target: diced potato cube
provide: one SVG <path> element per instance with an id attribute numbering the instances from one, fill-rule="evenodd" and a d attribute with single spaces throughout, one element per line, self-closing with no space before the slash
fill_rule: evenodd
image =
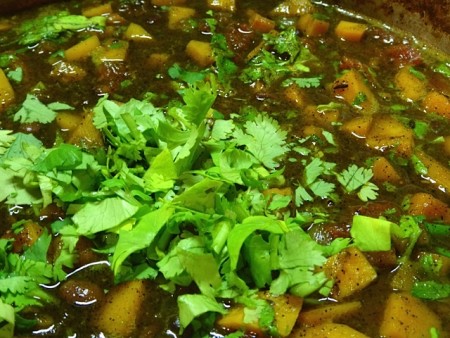
<path id="1" fill-rule="evenodd" d="M 299 109 L 303 109 L 308 105 L 310 101 L 304 89 L 301 88 L 295 85 L 289 85 L 283 92 L 284 96 L 287 100 L 289 102 L 294 106 Z"/>
<path id="2" fill-rule="evenodd" d="M 311 13 L 314 9 L 314 7 L 310 0 L 285 0 L 276 7 L 271 11 L 271 15 L 291 16 L 295 16 L 302 15 L 307 13 Z"/>
<path id="3" fill-rule="evenodd" d="M 363 114 L 372 114 L 378 112 L 379 108 L 379 104 L 375 96 L 365 81 L 362 75 L 356 69 L 351 69 L 340 77 L 334 82 L 332 87 L 335 96 L 342 99 L 351 105 L 360 109 Z"/>
<path id="4" fill-rule="evenodd" d="M 111 3 L 107 3 L 99 5 L 85 8 L 82 11 L 82 15 L 86 17 L 90 17 L 106 15 L 112 13 L 112 8 Z"/>
<path id="5" fill-rule="evenodd" d="M 410 292 L 412 288 L 415 281 L 415 276 L 418 272 L 414 264 L 409 262 L 408 263 L 404 263 L 399 266 L 395 271 L 394 275 L 389 285 L 395 290 L 400 291 Z"/>
<path id="6" fill-rule="evenodd" d="M 304 117 L 306 123 L 311 123 L 325 128 L 338 121 L 340 116 L 340 111 L 337 109 L 332 109 L 320 110 L 317 106 L 313 105 L 307 105 L 302 112 L 302 116 Z"/>
<path id="7" fill-rule="evenodd" d="M 200 41 L 196 40 L 190 40 L 186 47 L 186 54 L 196 63 L 201 67 L 207 67 L 213 64 L 214 60 L 213 56 L 212 49 L 209 42 Z"/>
<path id="8" fill-rule="evenodd" d="M 7 77 L 2 69 L 0 67 L 0 113 L 6 110 L 6 109 L 10 104 L 14 102 L 15 97 L 15 93 Z"/>
<path id="9" fill-rule="evenodd" d="M 411 67 L 407 66 L 400 69 L 395 76 L 395 82 L 396 86 L 400 91 L 402 97 L 407 100 L 416 101 L 424 97 L 427 93 L 427 84 L 426 80 L 420 79 L 415 75 L 411 71 Z"/>
<path id="10" fill-rule="evenodd" d="M 372 125 L 373 120 L 372 116 L 360 116 L 345 122 L 341 127 L 341 130 L 354 136 L 357 138 L 366 138 Z"/>
<path id="11" fill-rule="evenodd" d="M 297 27 L 307 36 L 316 37 L 324 35 L 328 30 L 330 25 L 327 21 L 315 18 L 313 14 L 308 13 L 301 16 L 297 23 Z"/>
<path id="12" fill-rule="evenodd" d="M 374 162 L 372 167 L 374 180 L 378 182 L 386 182 L 394 184 L 398 184 L 402 182 L 402 178 L 392 164 L 384 157 L 378 157 Z"/>
<path id="13" fill-rule="evenodd" d="M 450 222 L 450 210 L 447 204 L 428 193 L 416 193 L 410 197 L 408 213 L 412 215 L 422 215 L 426 217 L 427 221 L 431 222 L 435 221 L 439 221 Z"/>
<path id="14" fill-rule="evenodd" d="M 97 329 L 107 335 L 118 337 L 130 337 L 135 329 L 137 320 L 141 311 L 141 307 L 146 295 L 146 286 L 144 280 L 136 280 L 114 286 L 105 297 L 100 306 L 93 314 L 91 318 L 92 325 Z"/>
<path id="15" fill-rule="evenodd" d="M 235 0 L 207 0 L 207 4 L 208 8 L 219 11 L 234 12 L 236 9 L 236 4 Z"/>
<path id="16" fill-rule="evenodd" d="M 124 33 L 124 38 L 125 40 L 141 42 L 146 42 L 151 41 L 153 40 L 153 36 L 145 29 L 140 25 L 134 23 L 130 23 L 128 27 Z"/>
<path id="17" fill-rule="evenodd" d="M 172 5 L 169 9 L 168 14 L 168 28 L 171 29 L 176 29 L 180 28 L 183 22 L 184 21 L 189 19 L 193 17 L 196 13 L 195 9 L 187 7 L 173 6 Z"/>
<path id="18" fill-rule="evenodd" d="M 90 55 L 93 50 L 100 46 L 100 41 L 96 35 L 92 35 L 92 36 L 80 42 L 66 50 L 64 54 L 67 61 L 75 61 L 80 60 L 86 58 Z"/>
<path id="19" fill-rule="evenodd" d="M 444 139 L 443 145 L 443 149 L 446 155 L 449 156 L 450 156 L 450 136 L 445 136 Z"/>
<path id="20" fill-rule="evenodd" d="M 68 112 L 58 112 L 56 119 L 56 123 L 61 130 L 66 131 L 72 131 L 79 126 L 82 120 L 82 115 L 78 113 Z"/>
<path id="21" fill-rule="evenodd" d="M 430 329 L 434 328 L 440 331 L 441 327 L 441 323 L 437 315 L 428 308 L 423 302 L 409 294 L 405 293 L 392 293 L 389 297 L 387 301 L 380 329 L 380 336 L 386 337 L 405 338 L 409 338 L 430 337 Z"/>
<path id="22" fill-rule="evenodd" d="M 301 137 L 316 136 L 322 139 L 324 139 L 323 134 L 324 129 L 318 126 L 314 125 L 305 125 L 299 132 L 299 136 Z"/>
<path id="23" fill-rule="evenodd" d="M 7 31 L 13 28 L 13 25 L 11 21 L 4 19 L 0 19 L 0 32 L 2 32 Z"/>
<path id="24" fill-rule="evenodd" d="M 329 278 L 335 281 L 331 296 L 336 299 L 341 300 L 365 288 L 377 278 L 377 273 L 373 267 L 361 251 L 355 247 L 349 247 L 341 252 L 330 257 L 324 265 L 324 271 Z"/>
<path id="25" fill-rule="evenodd" d="M 252 29 L 258 32 L 263 33 L 268 33 L 274 29 L 275 27 L 275 22 L 272 20 L 268 18 L 263 16 L 256 12 L 252 10 L 248 11 L 249 18 L 249 22 Z"/>
<path id="26" fill-rule="evenodd" d="M 352 302 L 340 303 L 329 305 L 322 306 L 309 310 L 303 311 L 299 314 L 298 321 L 301 324 L 305 326 L 312 326 L 328 322 L 332 322 L 342 317 L 353 314 L 363 307 L 360 301 L 354 301 Z"/>
<path id="27" fill-rule="evenodd" d="M 166 53 L 153 53 L 147 58 L 147 63 L 150 68 L 159 70 L 161 69 L 168 64 L 170 57 L 170 55 Z"/>
<path id="28" fill-rule="evenodd" d="M 291 336 L 293 338 L 298 338 L 302 337 L 307 338 L 369 338 L 366 335 L 354 329 L 347 325 L 334 323 L 324 323 L 319 325 L 300 329 L 294 332 Z"/>
<path id="29" fill-rule="evenodd" d="M 95 49 L 91 54 L 94 64 L 98 65 L 104 62 L 121 62 L 125 61 L 128 53 L 129 43 L 123 40 L 118 41 L 114 40 L 109 40 L 104 42 L 101 46 Z"/>
<path id="30" fill-rule="evenodd" d="M 446 118 L 450 118 L 450 99 L 446 96 L 442 94 L 435 91 L 430 91 L 424 98 L 422 102 L 423 106 L 428 113 L 433 113 L 437 114 Z"/>
<path id="31" fill-rule="evenodd" d="M 423 177 L 427 177 L 429 182 L 447 194 L 450 194 L 450 170 L 448 166 L 441 163 L 434 158 L 428 155 L 421 150 L 416 150 L 415 155 L 423 164 L 427 169 L 427 173 L 422 175 Z"/>
<path id="32" fill-rule="evenodd" d="M 273 308 L 275 315 L 275 322 L 278 332 L 281 337 L 289 336 L 295 324 L 303 303 L 303 299 L 289 294 L 278 296 L 274 296 L 266 292 L 259 294 L 259 297 L 268 301 L 269 301 Z M 233 331 L 240 329 L 249 332 L 253 332 L 259 334 L 263 334 L 262 330 L 257 322 L 244 322 L 244 307 L 238 305 L 230 309 L 227 313 L 217 320 L 217 325 Z"/>
<path id="33" fill-rule="evenodd" d="M 68 133 L 69 137 L 68 136 L 67 142 L 72 144 L 79 145 L 89 148 L 103 147 L 103 138 L 101 132 L 94 126 L 93 121 L 93 112 L 88 112 L 83 114 L 79 125 Z"/>
<path id="34" fill-rule="evenodd" d="M 338 24 L 335 29 L 335 33 L 337 37 L 347 41 L 353 42 L 357 42 L 361 41 L 364 35 L 368 28 L 367 24 L 346 21 L 342 19 Z"/>
<path id="35" fill-rule="evenodd" d="M 384 152 L 393 147 L 399 156 L 409 157 L 412 155 L 414 148 L 414 135 L 412 130 L 401 123 L 401 122 L 390 116 L 383 116 L 374 120 L 367 135 L 366 143 L 369 148 L 375 149 Z"/>

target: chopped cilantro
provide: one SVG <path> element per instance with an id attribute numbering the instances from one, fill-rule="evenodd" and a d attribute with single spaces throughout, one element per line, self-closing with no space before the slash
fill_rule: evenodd
<path id="1" fill-rule="evenodd" d="M 369 181 L 373 177 L 373 173 L 371 169 L 355 166 L 357 165 L 351 164 L 348 168 L 337 174 L 337 178 L 344 188 L 348 193 L 358 191 L 358 195 L 360 199 L 364 201 L 371 200 L 375 199 L 379 193 L 377 193 L 378 187 L 374 184 Z"/>
<path id="2" fill-rule="evenodd" d="M 61 103 L 57 102 L 46 105 L 39 101 L 37 97 L 29 93 L 22 105 L 21 109 L 14 115 L 14 120 L 23 123 L 31 123 L 35 122 L 44 123 L 49 123 L 53 121 L 56 117 L 56 110 L 70 110 L 75 109 L 68 105 Z"/>
<path id="3" fill-rule="evenodd" d="M 44 40 L 55 39 L 59 37 L 61 33 L 70 32 L 74 32 L 89 29 L 102 29 L 105 25 L 106 21 L 106 17 L 101 16 L 97 16 L 90 18 L 85 17 L 81 15 L 72 15 L 67 12 L 63 11 L 53 15 L 49 15 L 26 21 L 19 26 L 16 30 L 19 35 L 19 43 L 22 45 L 30 45 Z"/>
<path id="4" fill-rule="evenodd" d="M 296 84 L 298 87 L 303 88 L 316 88 L 320 86 L 320 80 L 323 78 L 320 76 L 316 77 L 304 78 L 287 78 L 289 79 L 282 81 L 282 86 L 286 87 L 292 84 Z"/>
<path id="5" fill-rule="evenodd" d="M 450 78 L 450 62 L 445 62 L 447 63 L 441 63 L 437 66 L 434 69 L 434 71 L 439 73 L 443 75 L 448 78 Z"/>
<path id="6" fill-rule="evenodd" d="M 450 297 L 450 284 L 445 284 L 434 281 L 424 281 L 422 282 L 415 282 L 413 286 L 411 291 L 413 296 L 423 299 L 430 300 L 440 300 L 445 299 Z"/>
<path id="7" fill-rule="evenodd" d="M 409 72 L 415 76 L 417 78 L 422 81 L 424 81 L 426 78 L 426 76 L 421 72 L 415 68 L 413 67 L 409 67 Z"/>
<path id="8" fill-rule="evenodd" d="M 23 70 L 21 67 L 17 67 L 17 68 L 13 70 L 9 70 L 7 73 L 7 77 L 11 80 L 17 83 L 18 83 L 22 82 L 23 78 Z"/>
<path id="9" fill-rule="evenodd" d="M 358 106 L 360 105 L 367 100 L 367 98 L 366 94 L 362 92 L 358 92 L 353 102 L 352 103 L 353 105 Z"/>

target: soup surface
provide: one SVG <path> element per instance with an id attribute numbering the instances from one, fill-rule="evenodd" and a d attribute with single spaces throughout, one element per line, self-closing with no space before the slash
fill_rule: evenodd
<path id="1" fill-rule="evenodd" d="M 450 337 L 450 57 L 374 20 L 343 11 L 335 6 L 301 0 L 272 1 L 232 0 L 98 0 L 68 1 L 0 18 L 0 299 L 1 337 L 312 337 L 336 335 L 344 337 Z"/>

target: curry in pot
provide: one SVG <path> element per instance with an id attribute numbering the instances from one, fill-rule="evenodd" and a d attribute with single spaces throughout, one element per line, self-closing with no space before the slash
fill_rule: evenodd
<path id="1" fill-rule="evenodd" d="M 300 0 L 273 1 L 231 0 L 113 0 L 109 1 L 83 0 L 48 5 L 0 18 L 0 267 L 1 337 L 447 337 L 450 333 L 450 166 L 450 57 L 401 31 L 331 5 Z"/>

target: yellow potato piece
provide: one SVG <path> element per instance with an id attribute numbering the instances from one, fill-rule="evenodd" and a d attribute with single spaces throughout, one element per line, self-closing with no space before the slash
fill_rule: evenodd
<path id="1" fill-rule="evenodd" d="M 329 258 L 324 266 L 324 271 L 329 278 L 335 281 L 331 296 L 336 299 L 341 300 L 352 295 L 365 288 L 377 278 L 377 273 L 373 267 L 361 251 L 355 247 L 350 247 Z"/>
<path id="2" fill-rule="evenodd" d="M 13 89 L 8 79 L 2 69 L 0 67 L 0 113 L 6 110 L 6 109 L 10 104 L 14 102 L 15 96 L 14 90 Z"/>
<path id="3" fill-rule="evenodd" d="M 430 329 L 435 328 L 440 332 L 441 323 L 437 315 L 428 308 L 423 302 L 409 294 L 405 293 L 392 293 L 389 297 L 387 301 L 380 329 L 380 336 L 388 338 L 409 338 L 430 337 Z"/>
<path id="4" fill-rule="evenodd" d="M 348 326 L 343 324 L 331 323 L 324 323 L 319 325 L 301 329 L 297 330 L 291 337 L 294 338 L 298 338 L 302 337 L 307 338 L 369 338 L 366 335 Z"/>
<path id="5" fill-rule="evenodd" d="M 211 65 L 214 61 L 213 55 L 212 53 L 212 49 L 209 42 L 200 41 L 196 40 L 190 40 L 186 47 L 186 54 L 197 64 L 202 67 L 206 67 Z"/>
<path id="6" fill-rule="evenodd" d="M 96 35 L 92 35 L 92 36 L 80 42 L 66 50 L 64 54 L 67 61 L 75 61 L 83 59 L 88 57 L 91 53 L 95 49 L 100 46 L 100 41 Z"/>
<path id="7" fill-rule="evenodd" d="M 135 329 L 136 325 L 143 301 L 145 300 L 146 290 L 145 282 L 142 280 L 137 280 L 128 282 L 113 287 L 104 299 L 97 311 L 93 314 L 91 323 L 94 327 L 108 336 L 117 337 L 130 337 Z"/>

